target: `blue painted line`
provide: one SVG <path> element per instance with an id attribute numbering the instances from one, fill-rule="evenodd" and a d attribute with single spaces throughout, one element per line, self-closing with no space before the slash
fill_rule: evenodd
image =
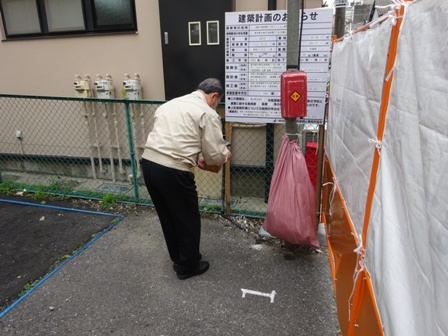
<path id="1" fill-rule="evenodd" d="M 24 294 L 21 296 L 9 306 L 0 312 L 0 319 L 6 315 L 10 311 L 35 290 L 64 266 L 66 264 L 90 246 L 97 240 L 106 233 L 116 226 L 124 217 L 120 215 L 79 209 L 47 205 L 25 202 L 9 200 L 0 199 L 0 202 L 5 203 L 9 203 L 21 205 L 35 206 L 48 208 L 61 210 L 78 212 L 90 214 L 101 215 L 116 217 L 117 221 L 109 226 L 105 229 L 99 234 L 93 238 L 85 245 L 78 251 L 59 265 L 52 271 L 45 276 L 34 286 Z"/>
<path id="2" fill-rule="evenodd" d="M 108 216 L 117 217 L 121 217 L 120 215 L 102 212 L 89 210 L 85 210 L 73 208 L 69 208 L 57 206 L 47 205 L 36 203 L 34 203 L 19 201 L 0 199 L 0 203 L 10 203 L 14 204 L 32 206 L 43 207 L 53 209 L 69 211 L 80 212 L 90 214 L 95 214 Z"/>

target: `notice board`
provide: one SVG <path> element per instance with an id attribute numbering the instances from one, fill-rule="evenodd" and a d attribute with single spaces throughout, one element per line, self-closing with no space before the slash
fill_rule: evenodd
<path id="1" fill-rule="evenodd" d="M 226 122 L 279 123 L 285 122 L 280 113 L 280 74 L 286 70 L 287 48 L 287 11 L 256 11 L 254 12 L 228 12 L 225 16 L 225 84 Z M 333 9 L 329 8 L 306 9 L 302 14 L 303 24 L 300 58 L 300 69 L 306 71 L 308 77 L 307 104 L 307 117 L 297 120 L 301 123 L 323 124 L 324 120 L 325 103 L 328 79 L 331 44 Z"/>

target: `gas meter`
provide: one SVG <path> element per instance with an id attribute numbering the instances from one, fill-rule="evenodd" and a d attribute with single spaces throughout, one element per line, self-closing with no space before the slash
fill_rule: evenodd
<path id="1" fill-rule="evenodd" d="M 97 79 L 94 83 L 95 88 L 97 95 L 98 98 L 103 99 L 109 99 L 114 98 L 114 90 L 112 84 L 112 79 L 110 75 L 106 75 L 107 79 L 103 79 L 101 75 L 97 75 Z"/>
<path id="2" fill-rule="evenodd" d="M 74 86 L 76 92 L 76 96 L 82 98 L 87 98 L 92 97 L 92 94 L 90 86 L 90 77 L 86 75 L 84 80 L 82 80 L 80 76 L 76 75 L 75 77 Z"/>
<path id="3" fill-rule="evenodd" d="M 141 83 L 140 78 L 138 74 L 135 74 L 135 78 L 134 79 L 130 79 L 129 75 L 125 74 L 125 78 L 123 81 L 123 96 L 125 99 L 134 100 L 138 100 L 142 99 L 141 94 Z"/>

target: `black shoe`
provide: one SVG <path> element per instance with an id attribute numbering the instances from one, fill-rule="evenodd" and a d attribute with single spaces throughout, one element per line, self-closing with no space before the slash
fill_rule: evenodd
<path id="1" fill-rule="evenodd" d="M 180 270 L 180 265 L 179 265 L 175 263 L 173 265 L 173 270 L 177 272 Z M 202 260 L 202 255 L 203 254 L 199 253 L 199 260 Z"/>
<path id="2" fill-rule="evenodd" d="M 198 265 L 194 271 L 187 273 L 177 273 L 177 277 L 182 280 L 195 276 L 200 275 L 206 272 L 209 268 L 209 263 L 206 261 L 200 261 L 198 264 Z"/>

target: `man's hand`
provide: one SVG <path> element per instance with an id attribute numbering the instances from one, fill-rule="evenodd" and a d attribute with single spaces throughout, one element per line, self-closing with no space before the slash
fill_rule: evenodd
<path id="1" fill-rule="evenodd" d="M 206 164 L 205 160 L 202 158 L 201 157 L 198 161 L 198 168 L 208 171 L 218 173 L 221 169 L 222 166 L 214 165 L 210 165 Z"/>
<path id="2" fill-rule="evenodd" d="M 198 164 L 198 168 L 205 170 L 206 162 L 205 164 L 205 159 L 201 157 L 202 158 L 199 158 Z"/>

